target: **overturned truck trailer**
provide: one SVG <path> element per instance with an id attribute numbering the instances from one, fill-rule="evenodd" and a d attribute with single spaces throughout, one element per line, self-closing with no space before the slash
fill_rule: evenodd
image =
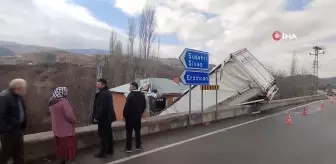
<path id="1" fill-rule="evenodd" d="M 241 104 L 245 104 L 268 101 L 272 99 L 278 90 L 277 86 L 275 84 L 275 79 L 259 61 L 245 48 L 230 54 L 229 58 L 214 68 L 210 73 L 210 85 L 215 85 L 217 76 L 217 84 L 219 88 L 217 92 L 217 98 L 218 106 L 232 106 Z M 183 112 L 189 111 L 189 90 L 186 90 L 183 94 L 161 113 L 160 115 Z M 192 87 L 191 92 L 191 111 L 197 111 L 201 110 L 202 99 L 201 96 L 201 87 L 197 85 Z M 216 90 L 203 90 L 203 109 L 205 110 L 216 107 Z"/>

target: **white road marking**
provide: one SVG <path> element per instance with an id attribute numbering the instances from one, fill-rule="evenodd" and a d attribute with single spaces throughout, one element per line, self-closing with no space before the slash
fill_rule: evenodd
<path id="1" fill-rule="evenodd" d="M 256 119 L 246 122 L 242 123 L 218 130 L 205 134 L 198 136 L 185 140 L 175 143 L 161 147 L 157 148 L 147 151 L 137 154 L 127 157 L 116 160 L 105 164 L 117 164 L 125 162 L 136 158 L 140 157 L 157 152 L 173 147 L 186 143 L 199 139 L 209 136 L 219 133 L 224 132 L 231 129 L 239 127 L 245 125 L 262 120 L 273 117 L 284 113 L 282 112 L 280 112 L 278 113 L 260 118 Z M 319 100 L 321 101 L 317 101 L 303 105 L 292 108 L 285 111 L 286 112 L 292 111 L 293 110 L 299 108 L 316 103 L 318 103 L 325 100 Z"/>

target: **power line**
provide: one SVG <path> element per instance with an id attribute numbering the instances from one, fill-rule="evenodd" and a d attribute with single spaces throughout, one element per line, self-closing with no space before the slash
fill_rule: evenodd
<path id="1" fill-rule="evenodd" d="M 315 53 L 310 53 L 310 55 L 314 55 L 313 68 L 312 87 L 313 86 L 315 92 L 317 95 L 318 83 L 318 73 L 319 65 L 318 61 L 320 53 L 321 54 L 325 54 L 324 47 L 318 46 L 313 46 L 314 52 Z"/>

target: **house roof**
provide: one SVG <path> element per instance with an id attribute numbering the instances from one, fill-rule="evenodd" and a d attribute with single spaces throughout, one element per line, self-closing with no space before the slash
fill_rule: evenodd
<path id="1" fill-rule="evenodd" d="M 158 92 L 162 94 L 180 93 L 184 92 L 189 87 L 181 83 L 177 84 L 173 81 L 169 79 L 163 78 L 149 78 L 148 81 L 150 81 L 151 89 L 157 89 Z"/>
<path id="2" fill-rule="evenodd" d="M 125 84 L 114 88 L 112 88 L 110 90 L 111 92 L 124 93 L 130 92 L 129 91 L 129 87 L 130 83 Z"/>
<path id="3" fill-rule="evenodd" d="M 150 85 L 152 90 L 155 89 L 161 94 L 172 94 L 176 93 L 178 94 L 183 93 L 189 87 L 181 83 L 179 84 L 177 84 L 172 80 L 165 78 L 146 78 L 148 79 L 144 79 L 140 80 L 140 82 L 139 87 L 143 87 L 149 85 Z M 113 88 L 111 88 L 110 91 L 114 92 L 125 93 L 129 92 L 129 85 L 130 83 Z"/>

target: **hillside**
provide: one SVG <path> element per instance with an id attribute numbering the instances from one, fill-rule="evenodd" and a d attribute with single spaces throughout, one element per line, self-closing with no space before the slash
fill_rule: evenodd
<path id="1" fill-rule="evenodd" d="M 109 52 L 108 50 L 98 49 L 64 49 L 64 50 L 52 47 L 47 47 L 35 45 L 29 45 L 12 42 L 2 41 L 0 41 L 0 47 L 9 49 L 10 50 L 17 54 L 35 53 L 46 52 L 59 51 L 57 50 L 68 51 L 69 53 L 76 54 L 108 54 Z"/>
<path id="2" fill-rule="evenodd" d="M 42 63 L 38 61 L 36 61 L 40 58 L 43 63 L 45 57 L 42 55 L 45 54 L 50 53 L 58 55 L 59 54 L 63 54 L 62 56 L 64 57 L 64 54 L 70 55 L 76 55 L 77 57 L 73 57 L 68 56 L 67 58 L 72 58 L 75 62 L 76 64 L 78 59 L 82 61 L 81 57 L 78 57 L 79 56 L 84 56 L 83 58 L 87 58 L 91 55 L 105 55 L 109 54 L 109 50 L 99 49 L 59 49 L 51 47 L 46 47 L 34 45 L 29 45 L 16 43 L 14 42 L 0 41 L 0 47 L 7 49 L 14 52 L 14 54 L 12 55 L 1 55 L 1 53 L 0 52 L 0 56 L 7 56 L 22 55 L 22 56 L 10 58 L 2 59 L 0 57 L 0 64 L 14 64 L 31 63 L 29 62 L 36 63 Z M 183 68 L 179 59 L 175 58 L 161 58 L 158 60 L 164 64 L 170 65 L 174 67 L 179 67 Z M 25 62 L 23 61 L 27 55 L 30 56 L 29 59 L 34 61 L 27 61 Z M 210 65 L 210 68 L 212 68 L 216 65 Z M 78 62 L 84 65 L 87 63 Z M 92 65 L 91 63 L 88 65 Z"/>
<path id="3" fill-rule="evenodd" d="M 58 86 L 65 86 L 69 88 L 70 100 L 76 110 L 78 122 L 78 126 L 87 125 L 90 121 L 91 109 L 95 92 L 96 73 L 97 71 L 96 65 L 97 56 L 99 61 L 108 61 L 103 68 L 104 76 L 109 82 L 108 86 L 112 88 L 133 81 L 134 78 L 160 77 L 167 78 L 171 78 L 176 75 L 181 75 L 182 69 L 175 68 L 168 65 L 164 65 L 154 60 L 147 60 L 136 58 L 134 62 L 123 56 L 109 56 L 105 55 L 101 56 L 73 55 L 66 52 L 59 52 L 55 56 L 56 52 L 50 53 L 43 53 L 25 54 L 23 57 L 32 61 L 37 60 L 46 62 L 46 64 L 40 63 L 34 63 L 34 65 L 23 64 L 9 65 L 0 65 L 0 73 L 1 77 L 0 84 L 0 90 L 5 89 L 11 79 L 19 77 L 26 79 L 29 85 L 26 99 L 28 107 L 29 123 L 28 132 L 32 133 L 50 130 L 50 119 L 48 113 L 48 108 L 47 103 L 53 89 Z M 78 63 L 86 63 L 84 66 Z"/>
<path id="4" fill-rule="evenodd" d="M 26 96 L 26 100 L 28 111 L 29 122 L 28 125 L 28 133 L 32 133 L 50 130 L 50 120 L 48 112 L 48 100 L 53 89 L 57 86 L 67 86 L 70 91 L 70 99 L 75 107 L 77 116 L 80 122 L 77 125 L 84 125 L 85 119 L 89 117 L 89 112 L 85 112 L 92 106 L 92 97 L 95 91 L 95 68 L 89 67 L 79 67 L 74 65 L 59 64 L 55 65 L 36 65 L 33 67 L 26 65 L 15 65 L 0 66 L 0 72 L 1 78 L 0 85 L 0 89 L 5 89 L 8 85 L 8 81 L 14 78 L 20 77 L 26 79 L 28 83 L 28 91 Z"/>
<path id="5" fill-rule="evenodd" d="M 14 56 L 17 54 L 15 53 L 9 49 L 4 47 L 0 47 L 0 56 Z"/>
<path id="6" fill-rule="evenodd" d="M 6 48 L 12 51 L 17 54 L 28 53 L 41 52 L 52 51 L 57 50 L 57 48 L 47 47 L 32 45 L 28 45 L 16 43 L 14 42 L 0 41 L 0 47 Z"/>
<path id="7" fill-rule="evenodd" d="M 312 92 L 312 80 L 313 76 L 311 75 L 299 75 L 283 77 L 275 75 L 274 76 L 276 80 L 276 83 L 279 88 L 279 92 L 277 93 L 277 97 L 281 99 L 284 98 L 299 97 L 297 96 L 310 95 Z"/>
<path id="8" fill-rule="evenodd" d="M 29 84 L 28 93 L 26 98 L 29 110 L 28 114 L 30 118 L 29 127 L 29 133 L 39 132 L 43 131 L 50 130 L 50 119 L 48 113 L 47 103 L 53 89 L 58 86 L 65 86 L 69 88 L 70 94 L 70 99 L 75 109 L 78 120 L 78 126 L 87 125 L 90 121 L 90 116 L 93 98 L 95 91 L 95 86 L 97 67 L 98 63 L 104 64 L 102 69 L 105 78 L 109 81 L 108 86 L 112 88 L 132 81 L 137 78 L 144 79 L 142 78 L 153 77 L 171 78 L 174 76 L 178 76 L 182 73 L 183 69 L 182 65 L 178 59 L 169 59 L 177 63 L 162 64 L 156 60 L 146 60 L 134 57 L 133 59 L 126 56 L 104 55 L 77 55 L 64 51 L 51 51 L 53 52 L 30 53 L 15 56 L 11 58 L 21 58 L 22 64 L 4 65 L 0 65 L 0 72 L 1 78 L 0 85 L 0 89 L 5 89 L 8 85 L 8 81 L 14 78 L 20 77 L 26 79 Z M 299 75 L 295 76 L 275 76 L 279 89 L 280 89 L 276 97 L 279 99 L 306 95 L 310 95 L 311 82 L 312 76 L 308 75 L 304 76 Z M 15 59 L 16 62 L 21 60 Z M 33 64 L 27 64 L 28 62 Z"/>
<path id="9" fill-rule="evenodd" d="M 319 82 L 321 84 L 319 85 L 326 86 L 327 84 L 334 85 L 332 86 L 336 87 L 336 77 L 332 77 L 330 78 L 321 78 Z"/>
<path id="10" fill-rule="evenodd" d="M 108 50 L 98 49 L 65 49 L 65 50 L 74 54 L 96 54 L 105 55 L 109 54 L 109 51 Z"/>
<path id="11" fill-rule="evenodd" d="M 66 51 L 57 50 L 57 51 L 44 52 L 32 53 L 27 53 L 19 55 L 2 57 L 0 55 L 0 65 L 9 65 L 26 64 L 26 65 L 30 64 L 34 65 L 37 64 L 50 63 L 48 64 L 57 63 L 69 63 L 81 65 L 91 66 L 96 65 L 96 59 L 94 56 L 86 55 L 73 55 L 73 54 Z"/>

